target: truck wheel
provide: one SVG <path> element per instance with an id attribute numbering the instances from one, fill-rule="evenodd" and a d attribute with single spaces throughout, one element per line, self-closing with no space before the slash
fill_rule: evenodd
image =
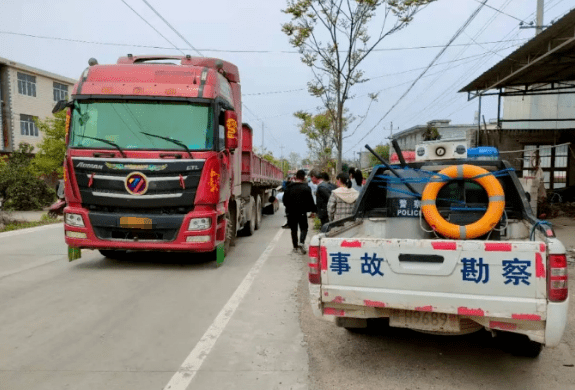
<path id="1" fill-rule="evenodd" d="M 261 226 L 262 217 L 262 213 L 261 196 L 257 194 L 256 199 L 256 204 L 255 223 L 255 230 L 258 230 Z"/>
<path id="2" fill-rule="evenodd" d="M 504 349 L 511 353 L 512 355 L 517 356 L 527 357 L 534 358 L 538 357 L 543 348 L 542 344 L 531 340 L 525 335 L 510 333 L 505 333 L 503 343 L 504 341 Z"/>
<path id="3" fill-rule="evenodd" d="M 104 256 L 110 259 L 119 260 L 123 259 L 127 256 L 127 251 L 125 250 L 99 250 L 100 253 Z"/>
<path id="4" fill-rule="evenodd" d="M 252 196 L 252 208 L 251 219 L 247 222 L 242 230 L 242 235 L 247 236 L 252 236 L 255 230 L 256 221 L 255 223 L 256 218 L 256 214 L 257 212 L 255 208 L 256 208 L 256 203 Z"/>
<path id="5" fill-rule="evenodd" d="M 233 219 L 231 214 L 228 210 L 226 213 L 226 230 L 225 232 L 226 236 L 224 244 L 224 253 L 226 257 L 229 253 L 230 247 L 234 245 L 235 238 L 236 232 L 236 220 L 234 216 Z"/>

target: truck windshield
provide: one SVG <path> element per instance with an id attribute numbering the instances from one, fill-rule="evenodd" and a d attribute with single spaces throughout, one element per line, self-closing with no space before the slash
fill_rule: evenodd
<path id="1" fill-rule="evenodd" d="M 213 148 L 213 118 L 212 109 L 209 105 L 193 104 L 186 102 L 110 100 L 100 101 L 76 102 L 72 117 L 70 131 L 70 146 L 77 148 L 92 148 L 107 149 L 115 148 L 108 143 L 97 140 L 97 138 L 108 140 L 123 149 L 174 150 L 182 150 L 182 146 L 170 140 L 160 138 L 172 138 L 192 150 L 209 150 Z"/>

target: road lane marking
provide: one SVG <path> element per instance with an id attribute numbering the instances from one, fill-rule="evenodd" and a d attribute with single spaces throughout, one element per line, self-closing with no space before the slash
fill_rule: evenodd
<path id="1" fill-rule="evenodd" d="M 57 224 L 52 224 L 41 226 L 31 228 L 21 229 L 13 231 L 4 232 L 0 233 L 0 239 L 3 238 L 11 237 L 24 234 L 38 232 L 38 231 L 47 230 L 55 227 L 59 227 L 61 228 L 63 227 L 63 223 L 55 223 Z"/>
<path id="2" fill-rule="evenodd" d="M 181 366 L 164 388 L 164 390 L 184 390 L 188 387 L 220 336 L 231 318 L 249 290 L 259 272 L 271 254 L 284 230 L 280 229 L 269 244 L 216 317 L 213 322 L 188 356 L 184 361 Z"/>

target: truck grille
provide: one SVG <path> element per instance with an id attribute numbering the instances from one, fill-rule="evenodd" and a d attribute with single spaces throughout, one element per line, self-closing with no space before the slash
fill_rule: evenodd
<path id="1" fill-rule="evenodd" d="M 74 171 L 84 207 L 97 210 L 110 209 L 147 209 L 146 212 L 152 209 L 167 209 L 181 213 L 182 208 L 189 210 L 193 205 L 203 166 L 205 160 L 170 160 L 120 159 L 86 158 L 73 158 Z M 137 179 L 144 183 L 135 192 L 130 189 L 128 179 L 137 174 Z"/>

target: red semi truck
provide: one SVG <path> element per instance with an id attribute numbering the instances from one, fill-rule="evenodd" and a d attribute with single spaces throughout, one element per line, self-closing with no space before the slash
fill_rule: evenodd
<path id="1" fill-rule="evenodd" d="M 100 65 L 93 58 L 74 88 L 71 102 L 59 101 L 53 111 L 69 108 L 66 124 L 65 193 L 65 239 L 69 249 L 69 260 L 81 257 L 81 249 L 96 249 L 109 258 L 121 258 L 128 250 L 151 251 L 212 252 L 220 264 L 239 230 L 250 236 L 260 226 L 263 208 L 276 211 L 275 190 L 280 184 L 283 176 L 280 169 L 252 152 L 252 127 L 242 122 L 241 89 L 238 68 L 231 63 L 213 58 L 182 56 L 128 56 L 119 58 L 116 64 Z"/>

